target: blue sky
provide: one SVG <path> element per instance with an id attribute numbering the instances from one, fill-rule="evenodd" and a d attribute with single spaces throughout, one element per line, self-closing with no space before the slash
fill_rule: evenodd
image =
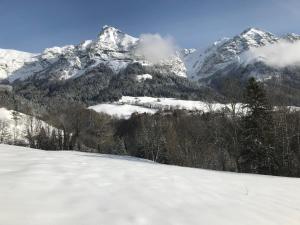
<path id="1" fill-rule="evenodd" d="M 102 26 L 106 24 L 114 26 L 134 36 L 138 36 L 143 33 L 158 33 L 164 36 L 169 35 L 173 37 L 178 45 L 182 47 L 203 47 L 224 36 L 230 37 L 241 32 L 246 28 L 252 26 L 264 29 L 280 35 L 289 32 L 300 33 L 300 1 L 296 0 L 81 0 L 0 0 L 0 25 L 1 29 L 0 42 L 0 48 L 8 48 L 34 52 L 38 52 L 47 47 L 75 44 L 87 39 L 94 39 L 100 31 Z"/>

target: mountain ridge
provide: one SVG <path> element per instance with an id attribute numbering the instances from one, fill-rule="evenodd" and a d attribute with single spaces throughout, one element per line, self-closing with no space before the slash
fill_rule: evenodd
<path id="1" fill-rule="evenodd" d="M 206 80 L 214 77 L 219 74 L 226 77 L 234 67 L 246 67 L 250 63 L 245 63 L 245 56 L 247 52 L 253 49 L 258 49 L 267 46 L 272 47 L 281 42 L 285 42 L 294 43 L 300 40 L 300 36 L 292 33 L 281 36 L 277 36 L 269 32 L 256 28 L 248 28 L 232 38 L 224 38 L 216 42 L 212 45 L 202 52 L 196 51 L 184 58 L 185 64 L 188 65 L 189 77 L 196 80 Z M 256 74 L 256 78 L 262 80 L 270 77 L 265 74 Z M 259 57 L 252 61 L 264 63 L 263 59 Z"/>
<path id="2" fill-rule="evenodd" d="M 144 58 L 135 54 L 135 49 L 139 46 L 140 39 L 129 35 L 114 27 L 105 25 L 95 40 L 86 40 L 77 45 L 68 45 L 61 47 L 46 48 L 43 52 L 39 54 L 13 50 L 0 49 L 0 79 L 8 79 L 11 83 L 19 79 L 23 80 L 46 69 L 48 69 L 52 66 L 59 67 L 60 72 L 55 70 L 51 73 L 60 73 L 59 79 L 65 80 L 74 77 L 81 76 L 86 70 L 97 66 L 101 63 L 104 63 L 114 71 L 118 72 L 132 63 L 139 63 L 144 66 L 154 66 L 155 64 L 165 68 L 165 72 L 188 78 L 193 80 L 206 79 L 223 70 L 230 65 L 234 64 L 238 64 L 242 65 L 244 61 L 243 54 L 251 49 L 275 44 L 283 40 L 293 43 L 300 40 L 300 35 L 292 33 L 281 36 L 277 36 L 269 32 L 256 28 L 251 27 L 246 29 L 238 35 L 231 38 L 223 38 L 215 42 L 203 51 L 192 49 L 180 49 L 169 59 L 155 63 L 151 63 Z M 61 65 L 57 65 L 60 59 L 66 60 Z"/>
<path id="3" fill-rule="evenodd" d="M 18 79 L 23 80 L 46 69 L 48 70 L 52 67 L 59 67 L 58 72 L 55 68 L 52 72 L 53 73 L 59 74 L 59 79 L 65 80 L 73 77 L 77 77 L 84 73 L 86 69 L 90 69 L 97 66 L 101 63 L 105 64 L 116 72 L 127 67 L 130 63 L 139 63 L 143 65 L 150 66 L 158 65 L 165 68 L 169 72 L 181 76 L 186 77 L 186 71 L 183 63 L 177 54 L 172 55 L 169 59 L 153 64 L 145 59 L 139 57 L 134 53 L 133 49 L 137 47 L 139 39 L 131 36 L 113 27 L 108 26 L 104 26 L 97 39 L 84 41 L 77 45 L 68 45 L 61 47 L 46 48 L 41 54 L 34 54 L 18 51 L 14 58 L 8 61 L 0 58 L 0 78 L 9 80 L 9 82 L 13 82 Z M 13 64 L 14 60 L 19 61 L 18 65 Z M 28 57 L 21 57 L 27 53 Z M 60 62 L 63 58 L 65 62 Z M 7 52 L 9 50 L 2 50 Z"/>
<path id="4" fill-rule="evenodd" d="M 67 95 L 89 104 L 95 104 L 109 100 L 116 100 L 124 95 L 147 95 L 153 97 L 174 97 L 178 98 L 204 100 L 197 97 L 203 96 L 203 87 L 214 90 L 219 97 L 225 78 L 239 79 L 242 84 L 250 77 L 254 77 L 263 82 L 274 82 L 269 85 L 280 89 L 284 89 L 288 98 L 288 104 L 300 104 L 297 99 L 288 93 L 292 90 L 297 93 L 300 91 L 300 84 L 299 80 L 300 66 L 279 68 L 268 64 L 267 58 L 260 54 L 252 56 L 250 61 L 247 54 L 254 50 L 276 47 L 278 43 L 286 42 L 292 45 L 298 43 L 300 36 L 292 33 L 281 36 L 275 35 L 257 28 L 249 28 L 231 38 L 224 38 L 215 42 L 204 51 L 193 49 L 177 49 L 170 58 L 156 62 L 151 62 L 144 56 L 136 53 L 143 39 L 133 37 L 116 28 L 109 26 L 104 26 L 96 39 L 83 41 L 79 44 L 48 48 L 39 54 L 34 54 L 11 50 L 0 50 L 0 80 L 4 83 L 10 82 L 18 93 L 25 97 L 31 96 L 28 100 L 35 98 L 31 93 L 33 89 L 50 99 L 57 92 L 58 96 Z M 91 88 L 95 88 L 90 94 L 84 93 L 78 93 Z M 145 74 L 150 75 L 153 79 L 141 79 Z M 162 40 L 160 36 L 154 34 L 151 38 Z"/>

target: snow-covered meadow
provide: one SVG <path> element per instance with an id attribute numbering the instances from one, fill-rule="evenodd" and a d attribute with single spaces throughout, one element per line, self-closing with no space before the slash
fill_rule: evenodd
<path id="1" fill-rule="evenodd" d="M 96 112 L 103 113 L 120 118 L 123 118 L 128 119 L 134 113 L 144 113 L 153 114 L 157 112 L 157 110 L 155 109 L 151 109 L 144 107 L 133 105 L 128 104 L 108 103 L 104 103 L 102 104 L 101 104 L 89 107 L 89 109 L 95 110 Z"/>
<path id="2" fill-rule="evenodd" d="M 89 108 L 99 112 L 105 113 L 114 116 L 120 117 L 129 118 L 131 114 L 135 112 L 138 113 L 148 113 L 152 114 L 160 110 L 167 110 L 182 109 L 190 111 L 201 111 L 205 112 L 212 111 L 216 111 L 226 109 L 230 110 L 232 105 L 227 104 L 215 103 L 211 103 L 200 101 L 185 100 L 181 100 L 173 98 L 163 98 L 145 97 L 141 97 L 123 96 L 120 100 L 112 103 L 106 103 L 93 106 L 89 107 Z M 236 104 L 236 112 L 242 112 L 243 109 L 241 104 Z"/>
<path id="3" fill-rule="evenodd" d="M 7 225 L 97 225 L 101 224 L 118 225 L 197 225 L 201 224 L 210 225 L 300 225 L 300 179 L 229 173 L 162 165 L 134 158 L 74 152 L 50 152 L 12 146 L 0 145 L 0 224 Z"/>
<path id="4" fill-rule="evenodd" d="M 234 110 L 236 114 L 241 114 L 246 113 L 247 109 L 244 108 L 242 103 L 230 104 L 224 104 L 215 102 L 211 103 L 202 101 L 184 100 L 177 99 L 173 98 L 160 98 L 148 97 L 144 96 L 142 97 L 122 96 L 121 99 L 115 102 L 108 103 L 104 103 L 89 107 L 89 109 L 95 110 L 96 112 L 103 113 L 120 118 L 128 119 L 134 113 L 144 113 L 153 114 L 161 110 L 172 110 L 179 109 L 183 110 L 192 111 L 208 112 L 215 111 L 213 112 L 224 110 L 230 112 Z M 287 106 L 287 110 L 288 109 L 292 111 L 300 111 L 300 107 L 292 106 Z M 282 107 L 275 107 L 275 110 L 280 110 Z"/>

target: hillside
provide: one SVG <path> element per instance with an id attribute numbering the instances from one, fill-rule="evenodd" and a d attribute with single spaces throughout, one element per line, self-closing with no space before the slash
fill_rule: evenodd
<path id="1" fill-rule="evenodd" d="M 11 225 L 21 224 L 34 225 L 62 225 L 131 224 L 180 225 L 184 224 L 227 225 L 237 224 L 248 225 L 298 225 L 300 220 L 300 179 L 295 179 L 219 172 L 162 165 L 129 157 L 122 157 L 74 152 L 48 152 L 4 145 L 0 145 L 0 224 Z"/>
<path id="2" fill-rule="evenodd" d="M 9 110 L 6 108 L 0 108 L 0 143 L 7 143 L 19 145 L 29 145 L 28 141 L 29 139 L 29 135 L 38 136 L 41 130 L 45 131 L 47 135 L 51 135 L 53 131 L 57 132 L 58 130 L 52 126 L 41 120 L 33 116 L 24 114 L 13 110 Z"/>

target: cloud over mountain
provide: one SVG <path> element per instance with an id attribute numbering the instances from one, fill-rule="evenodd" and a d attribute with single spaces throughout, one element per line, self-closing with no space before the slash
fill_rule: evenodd
<path id="1" fill-rule="evenodd" d="M 258 48 L 253 48 L 246 52 L 244 54 L 242 57 L 243 61 L 247 64 L 257 60 L 265 62 L 269 66 L 282 68 L 288 66 L 300 65 L 300 41 L 290 42 L 282 40 L 277 43 Z"/>
<path id="2" fill-rule="evenodd" d="M 157 63 L 161 61 L 169 58 L 173 55 L 175 54 L 176 48 L 174 41 L 171 37 L 163 37 L 158 34 L 143 34 L 140 36 L 140 40 L 135 51 L 136 55 L 142 56 L 148 61 L 152 62 L 153 63 Z"/>

